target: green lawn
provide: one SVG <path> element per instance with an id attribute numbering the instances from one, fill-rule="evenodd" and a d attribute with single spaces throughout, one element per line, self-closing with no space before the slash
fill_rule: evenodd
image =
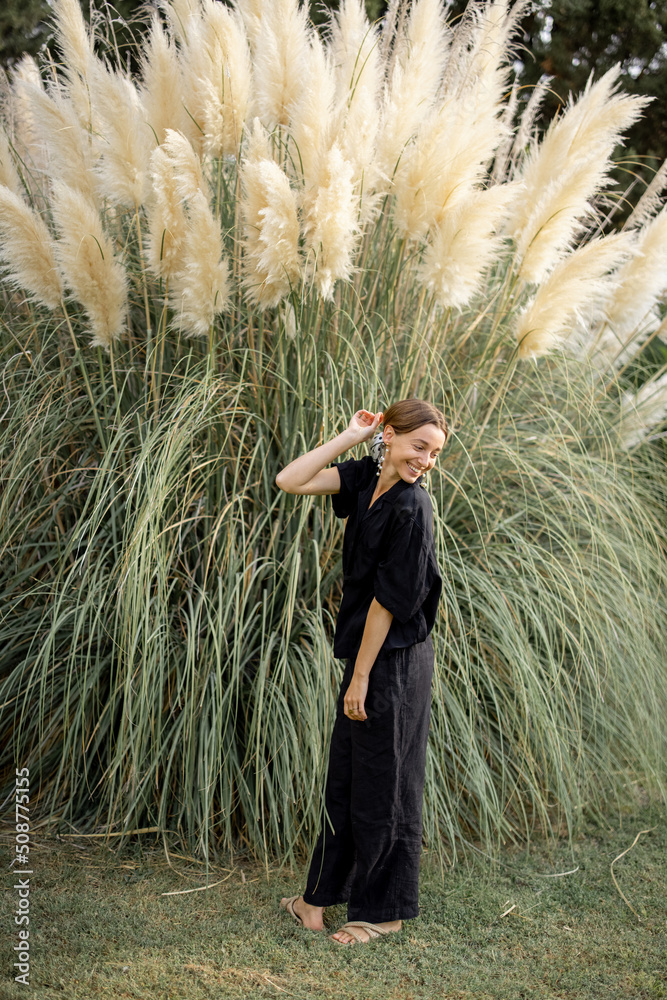
<path id="1" fill-rule="evenodd" d="M 415 1000 L 440 996 L 449 1000 L 513 1000 L 517 998 L 584 1000 L 634 1000 L 667 996 L 667 815 L 654 807 L 609 828 L 593 827 L 571 847 L 565 841 L 550 851 L 541 843 L 527 851 L 507 851 L 496 864 L 480 857 L 442 875 L 423 861 L 420 918 L 406 924 L 401 935 L 353 948 L 341 947 L 327 937 L 299 929 L 278 907 L 279 896 L 300 890 L 304 873 L 268 872 L 241 859 L 210 874 L 210 881 L 226 880 L 207 891 L 167 896 L 162 893 L 201 885 L 200 866 L 181 856 L 172 856 L 172 869 L 148 838 L 118 855 L 91 840 L 60 842 L 36 835 L 30 857 L 33 873 L 30 898 L 31 990 L 12 982 L 13 913 L 17 895 L 7 861 L 12 842 L 5 826 L 2 839 L 3 872 L 0 996 L 94 1000 L 114 997 L 140 1000 L 277 997 L 365 1000 Z M 611 876 L 610 864 L 647 827 L 652 827 L 613 868 L 619 885 L 637 915 L 624 902 Z M 331 930 L 345 921 L 341 906 L 327 912 Z"/>

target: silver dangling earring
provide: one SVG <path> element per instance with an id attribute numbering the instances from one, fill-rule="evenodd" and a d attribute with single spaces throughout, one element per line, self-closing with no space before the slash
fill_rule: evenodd
<path id="1" fill-rule="evenodd" d="M 376 474 L 379 477 L 384 460 L 385 452 L 385 446 L 383 440 L 383 432 L 380 431 L 374 435 L 371 441 L 370 454 L 372 458 L 378 466 Z"/>

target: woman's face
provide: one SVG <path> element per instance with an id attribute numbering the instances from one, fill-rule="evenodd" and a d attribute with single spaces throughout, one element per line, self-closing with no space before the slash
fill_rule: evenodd
<path id="1" fill-rule="evenodd" d="M 433 468 L 438 455 L 444 446 L 446 434 L 435 425 L 427 423 L 412 431 L 398 435 L 390 425 L 385 428 L 383 437 L 386 447 L 385 460 L 383 466 L 383 473 L 388 473 L 391 479 L 402 479 L 409 483 L 415 482 L 420 476 Z"/>

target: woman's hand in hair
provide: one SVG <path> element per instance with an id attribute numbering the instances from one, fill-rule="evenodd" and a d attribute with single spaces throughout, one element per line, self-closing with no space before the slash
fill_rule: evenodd
<path id="1" fill-rule="evenodd" d="M 362 408 L 353 415 L 348 426 L 348 430 L 358 435 L 360 442 L 370 439 L 376 431 L 382 420 L 383 414 L 381 411 L 375 414 Z"/>

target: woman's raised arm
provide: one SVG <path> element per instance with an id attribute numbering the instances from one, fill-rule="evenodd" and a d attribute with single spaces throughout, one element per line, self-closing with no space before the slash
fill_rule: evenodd
<path id="1" fill-rule="evenodd" d="M 337 468 L 326 468 L 332 462 L 351 447 L 368 439 L 374 434 L 382 419 L 383 413 L 374 413 L 362 409 L 354 414 L 346 430 L 331 440 L 295 459 L 279 472 L 276 478 L 276 484 L 282 490 L 290 494 L 311 495 L 337 494 L 340 490 L 340 478 Z"/>

